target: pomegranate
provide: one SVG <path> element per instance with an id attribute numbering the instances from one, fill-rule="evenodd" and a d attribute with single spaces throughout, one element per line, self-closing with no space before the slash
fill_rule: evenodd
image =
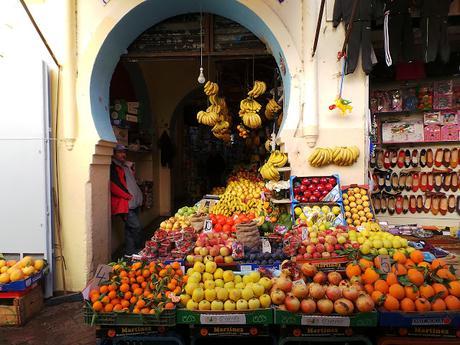
<path id="1" fill-rule="evenodd" d="M 342 297 L 342 293 L 341 289 L 337 286 L 333 285 L 331 285 L 327 287 L 326 292 L 326 296 L 332 301 L 334 301 Z"/>
<path id="2" fill-rule="evenodd" d="M 313 314 L 316 310 L 316 303 L 313 299 L 309 298 L 301 301 L 300 306 L 302 313 L 307 314 Z"/>
<path id="3" fill-rule="evenodd" d="M 333 271 L 335 272 L 329 272 L 327 276 L 327 279 L 329 283 L 335 285 L 339 285 L 342 279 L 342 277 L 340 273 Z"/>
<path id="4" fill-rule="evenodd" d="M 284 303 L 285 299 L 285 294 L 282 290 L 278 289 L 274 290 L 273 290 L 270 295 L 272 302 L 277 305 L 281 305 Z"/>
<path id="5" fill-rule="evenodd" d="M 354 309 L 353 303 L 349 300 L 344 298 L 340 298 L 334 302 L 334 308 L 335 312 L 339 314 L 344 316 L 352 314 Z"/>
<path id="6" fill-rule="evenodd" d="M 314 282 L 319 284 L 323 284 L 326 283 L 327 279 L 327 277 L 325 273 L 323 272 L 318 272 L 314 275 L 313 280 Z"/>
<path id="7" fill-rule="evenodd" d="M 317 301 L 317 307 L 320 313 L 325 314 L 331 314 L 334 309 L 334 305 L 333 302 L 327 299 L 319 299 L 321 300 Z"/>
<path id="8" fill-rule="evenodd" d="M 296 297 L 300 299 L 302 299 L 308 296 L 309 290 L 308 292 L 308 287 L 304 284 L 296 284 L 292 289 L 292 294 Z"/>
<path id="9" fill-rule="evenodd" d="M 278 277 L 276 284 L 279 289 L 285 292 L 290 292 L 292 288 L 292 282 L 290 279 L 282 277 L 280 277 L 279 279 Z"/>
<path id="10" fill-rule="evenodd" d="M 291 312 L 296 312 L 299 310 L 300 306 L 300 302 L 298 298 L 293 295 L 294 294 L 289 293 L 286 297 L 284 303 L 285 305 L 287 310 Z"/>
<path id="11" fill-rule="evenodd" d="M 308 263 L 304 263 L 301 267 L 301 270 L 304 275 L 308 277 L 313 277 L 317 272 L 317 271 L 316 267 L 312 264 Z"/>
<path id="12" fill-rule="evenodd" d="M 356 306 L 357 309 L 361 312 L 369 312 L 373 310 L 374 306 L 374 302 L 370 296 L 366 294 L 361 294 L 357 299 L 355 302 Z"/>
<path id="13" fill-rule="evenodd" d="M 343 297 L 349 300 L 354 301 L 358 298 L 359 293 L 358 289 L 354 286 L 350 286 L 343 289 L 342 292 Z"/>
<path id="14" fill-rule="evenodd" d="M 311 283 L 309 287 L 309 291 L 310 297 L 314 298 L 315 299 L 320 299 L 324 297 L 325 293 L 325 287 L 317 283 Z"/>

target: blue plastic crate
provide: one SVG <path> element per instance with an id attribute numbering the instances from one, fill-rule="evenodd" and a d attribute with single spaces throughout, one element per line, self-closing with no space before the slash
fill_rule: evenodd
<path id="1" fill-rule="evenodd" d="M 22 291 L 27 289 L 28 288 L 43 277 L 43 270 L 42 270 L 37 273 L 36 274 L 31 276 L 26 279 L 6 284 L 0 284 L 0 292 Z"/>

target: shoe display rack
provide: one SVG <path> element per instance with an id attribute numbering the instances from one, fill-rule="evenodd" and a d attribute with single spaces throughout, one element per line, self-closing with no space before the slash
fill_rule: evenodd
<path id="1" fill-rule="evenodd" d="M 444 216 L 458 219 L 460 215 L 460 198 L 459 187 L 460 181 L 459 160 L 460 151 L 459 147 L 455 146 L 451 148 L 442 147 L 434 148 L 403 148 L 389 147 L 376 150 L 370 160 L 370 167 L 374 184 L 372 199 L 375 213 L 383 216 L 404 215 L 425 215 L 425 217 Z"/>

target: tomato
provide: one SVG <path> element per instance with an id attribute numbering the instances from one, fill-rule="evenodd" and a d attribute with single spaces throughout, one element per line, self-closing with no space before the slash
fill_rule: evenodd
<path id="1" fill-rule="evenodd" d="M 212 222 L 212 223 L 214 226 L 217 222 L 216 216 L 214 214 L 210 214 L 209 217 Z"/>
<path id="2" fill-rule="evenodd" d="M 226 233 L 232 232 L 231 231 L 231 226 L 227 224 L 226 224 L 222 227 L 222 231 Z"/>
<path id="3" fill-rule="evenodd" d="M 245 223 L 249 222 L 249 218 L 245 215 L 243 215 L 238 218 L 239 223 Z"/>
<path id="4" fill-rule="evenodd" d="M 221 232 L 222 230 L 222 225 L 218 223 L 218 224 L 215 225 L 213 229 L 215 232 Z"/>
<path id="5" fill-rule="evenodd" d="M 226 219 L 219 219 L 218 222 L 219 225 L 224 226 L 226 223 Z"/>
<path id="6" fill-rule="evenodd" d="M 232 233 L 233 232 L 236 232 L 236 227 L 234 224 L 231 228 Z"/>
<path id="7" fill-rule="evenodd" d="M 255 214 L 251 212 L 251 213 L 248 214 L 248 218 L 251 220 L 253 220 L 255 218 Z"/>
<path id="8" fill-rule="evenodd" d="M 230 217 L 229 217 L 226 222 L 227 225 L 232 226 L 234 224 L 234 220 Z"/>

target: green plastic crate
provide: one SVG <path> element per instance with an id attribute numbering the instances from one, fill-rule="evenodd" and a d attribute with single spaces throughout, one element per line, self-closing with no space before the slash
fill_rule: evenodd
<path id="1" fill-rule="evenodd" d="M 315 314 L 309 315 L 298 313 L 294 313 L 287 311 L 276 309 L 274 311 L 274 323 L 278 325 L 295 325 L 318 326 L 327 326 L 350 327 L 376 327 L 378 322 L 378 315 L 376 311 L 364 313 L 359 313 L 349 316 L 329 315 Z"/>
<path id="2" fill-rule="evenodd" d="M 94 312 L 90 307 L 84 305 L 84 319 L 85 323 L 92 326 L 95 325 L 110 325 L 133 326 L 143 326 L 147 325 L 152 326 L 166 326 L 170 327 L 176 325 L 176 309 L 164 309 L 159 315 L 149 314 L 138 314 L 123 312 L 99 313 Z"/>

